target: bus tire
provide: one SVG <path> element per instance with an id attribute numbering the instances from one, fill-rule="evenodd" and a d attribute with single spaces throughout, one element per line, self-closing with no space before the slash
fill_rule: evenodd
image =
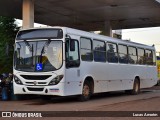
<path id="1" fill-rule="evenodd" d="M 84 101 L 88 101 L 90 98 L 92 94 L 92 90 L 91 83 L 89 81 L 85 81 L 83 85 L 82 92 L 83 93 L 79 96 L 78 97 L 79 101 L 83 102 Z"/>
<path id="2" fill-rule="evenodd" d="M 127 90 L 125 91 L 127 94 L 136 95 L 140 93 L 140 82 L 138 78 L 136 77 L 134 81 L 133 88 L 132 90 Z"/>

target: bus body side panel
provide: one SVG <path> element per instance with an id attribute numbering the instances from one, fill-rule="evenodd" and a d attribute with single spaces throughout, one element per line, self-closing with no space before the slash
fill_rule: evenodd
<path id="1" fill-rule="evenodd" d="M 145 79 L 141 79 L 140 83 L 141 82 L 141 84 L 140 84 L 141 88 L 144 88 L 151 87 L 157 84 L 157 79 L 158 81 L 157 74 L 156 66 L 147 66 L 144 75 L 145 73 L 146 77 Z"/>
<path id="2" fill-rule="evenodd" d="M 151 87 L 156 84 L 157 80 L 155 76 L 156 76 L 156 72 L 154 72 L 152 72 L 156 70 L 156 68 L 152 66 L 149 68 L 148 68 L 145 66 L 138 65 L 136 66 L 134 65 L 114 63 L 110 63 L 86 62 L 81 62 L 81 76 L 83 76 L 83 80 L 88 76 L 92 76 L 92 77 L 94 80 L 94 93 L 106 92 L 109 91 L 128 90 L 133 88 L 133 86 L 134 80 L 136 76 L 140 78 L 141 89 L 142 88 L 144 88 Z"/>
<path id="3" fill-rule="evenodd" d="M 69 95 L 77 95 L 83 93 L 81 92 L 82 90 L 82 85 L 80 81 L 81 81 L 80 77 L 81 78 L 78 74 L 79 74 L 79 69 L 77 68 L 69 68 L 71 69 L 66 69 L 65 81 L 64 88 L 64 93 L 66 96 Z"/>

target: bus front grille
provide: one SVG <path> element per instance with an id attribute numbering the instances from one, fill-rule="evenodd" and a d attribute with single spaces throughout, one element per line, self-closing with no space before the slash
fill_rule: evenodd
<path id="1" fill-rule="evenodd" d="M 49 78 L 50 77 L 52 76 L 50 75 L 21 75 L 21 77 L 25 78 L 23 79 L 32 80 L 45 80 Z"/>

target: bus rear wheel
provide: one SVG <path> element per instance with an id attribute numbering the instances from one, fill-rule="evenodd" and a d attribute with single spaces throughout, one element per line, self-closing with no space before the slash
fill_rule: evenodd
<path id="1" fill-rule="evenodd" d="M 135 78 L 133 86 L 133 89 L 131 90 L 127 90 L 125 91 L 127 94 L 136 95 L 140 93 L 140 82 L 138 78 Z"/>
<path id="2" fill-rule="evenodd" d="M 82 92 L 82 94 L 78 97 L 80 102 L 81 100 L 82 102 L 85 101 L 89 100 L 92 94 L 92 90 L 91 83 L 87 81 L 85 81 L 83 85 Z"/>

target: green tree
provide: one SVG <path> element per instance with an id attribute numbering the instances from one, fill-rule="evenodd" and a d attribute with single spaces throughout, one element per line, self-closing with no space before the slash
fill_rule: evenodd
<path id="1" fill-rule="evenodd" d="M 19 29 L 19 28 L 15 22 L 15 19 L 13 18 L 8 17 L 0 16 L 0 75 L 1 73 L 12 72 L 13 64 L 13 58 L 14 46 L 13 48 L 15 37 Z"/>

